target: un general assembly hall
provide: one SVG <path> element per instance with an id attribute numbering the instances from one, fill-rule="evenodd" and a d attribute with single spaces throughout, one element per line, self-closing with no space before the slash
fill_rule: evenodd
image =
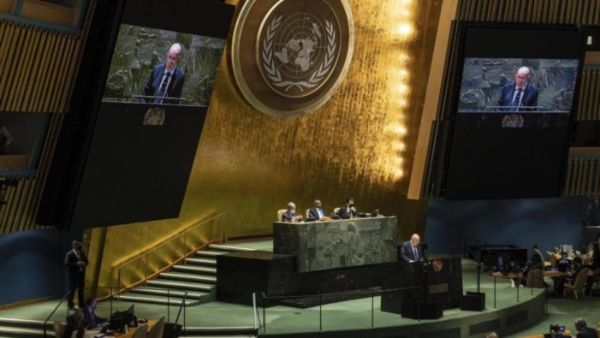
<path id="1" fill-rule="evenodd" d="M 600 0 L 0 0 L 0 337 L 131 338 L 589 338 L 600 337 Z"/>

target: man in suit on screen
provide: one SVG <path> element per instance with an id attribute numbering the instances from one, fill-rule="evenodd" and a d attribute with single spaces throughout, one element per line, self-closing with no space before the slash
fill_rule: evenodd
<path id="1" fill-rule="evenodd" d="M 411 239 L 403 244 L 400 251 L 400 256 L 399 258 L 406 262 L 410 263 L 424 260 L 423 250 L 421 246 L 421 240 L 419 234 L 412 234 Z"/>
<path id="2" fill-rule="evenodd" d="M 538 103 L 538 90 L 533 85 L 529 84 L 530 72 L 529 67 L 524 66 L 519 68 L 515 74 L 515 81 L 507 84 L 502 88 L 502 91 L 498 101 L 498 106 L 507 107 L 505 108 L 500 108 L 504 111 L 516 112 L 523 111 L 530 111 L 535 110 Z"/>
<path id="3" fill-rule="evenodd" d="M 180 98 L 182 93 L 182 89 L 185 78 L 183 71 L 177 65 L 181 58 L 183 53 L 183 48 L 180 43 L 175 43 L 169 48 L 165 62 L 157 65 L 153 69 L 151 75 L 144 89 L 145 101 L 158 104 L 167 103 L 180 103 L 180 100 L 168 98 Z"/>

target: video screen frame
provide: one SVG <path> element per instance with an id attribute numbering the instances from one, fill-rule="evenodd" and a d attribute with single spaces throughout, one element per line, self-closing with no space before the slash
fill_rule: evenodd
<path id="1" fill-rule="evenodd" d="M 578 96 L 584 62 L 585 46 L 582 30 L 573 25 L 521 24 L 501 24 L 478 22 L 453 22 L 455 29 L 452 39 L 455 46 L 450 50 L 446 73 L 447 85 L 442 93 L 443 97 L 437 123 L 443 135 L 436 140 L 439 154 L 435 158 L 430 171 L 436 178 L 437 183 L 428 182 L 432 193 L 450 200 L 559 197 L 564 187 L 570 136 L 574 126 L 578 100 Z M 579 59 L 573 98 L 570 112 L 562 114 L 548 114 L 541 112 L 534 114 L 527 114 L 521 111 L 517 114 L 477 113 L 458 113 L 464 63 L 466 57 L 494 58 Z M 454 155 L 457 127 L 461 128 L 458 132 L 466 135 L 478 129 L 487 130 L 482 136 L 506 137 L 511 135 L 524 141 L 533 132 L 541 138 L 547 137 L 548 131 L 560 129 L 561 133 L 557 137 L 556 144 L 562 142 L 560 154 L 561 161 L 558 165 L 558 172 L 552 174 L 560 176 L 559 186 L 550 187 L 536 195 L 525 189 L 518 195 L 503 193 L 491 193 L 466 197 L 464 192 L 456 192 L 449 188 L 450 164 Z M 509 44 L 515 39 L 502 41 L 502 35 L 515 30 L 534 36 L 547 34 L 551 32 L 555 34 L 552 46 L 562 46 L 555 49 L 540 49 L 538 45 L 521 43 L 515 48 Z M 480 41 L 489 41 L 486 43 L 468 43 L 467 38 L 468 33 L 472 34 L 471 38 Z M 523 154 L 508 154 L 517 158 Z M 579 39 L 568 38 L 578 34 Z M 506 116 L 518 118 L 506 120 Z M 464 127 L 468 124 L 472 125 L 471 129 Z M 535 181 L 530 187 L 536 186 Z"/>
<path id="2" fill-rule="evenodd" d="M 122 23 L 119 28 L 112 55 L 102 99 L 104 101 L 128 103 L 148 103 L 156 105 L 174 104 L 207 107 L 210 99 L 216 75 L 226 44 L 226 39 L 191 33 Z"/>

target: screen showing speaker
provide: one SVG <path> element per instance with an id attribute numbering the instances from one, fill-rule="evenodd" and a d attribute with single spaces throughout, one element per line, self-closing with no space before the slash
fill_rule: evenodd
<path id="1" fill-rule="evenodd" d="M 225 39 L 160 29 L 126 24 L 122 24 L 116 42 L 109 72 L 107 77 L 103 101 L 163 104 L 174 104 L 206 106 L 210 98 L 216 71 L 225 43 Z"/>
<path id="2" fill-rule="evenodd" d="M 498 26 L 466 23 L 459 26 L 458 55 L 453 62 L 454 80 L 450 108 L 443 113 L 450 126 L 446 147 L 442 195 L 449 199 L 480 199 L 558 197 L 561 193 L 568 151 L 571 121 L 576 109 L 576 98 L 584 53 L 583 34 L 576 28 L 570 26 L 518 25 Z"/>
<path id="3" fill-rule="evenodd" d="M 547 113 L 568 113 L 572 110 L 579 60 L 575 59 L 543 59 L 521 58 L 490 58 L 468 57 L 464 59 L 458 113 L 497 113 L 501 114 L 512 112 L 524 114 Z"/>
<path id="4" fill-rule="evenodd" d="M 111 225 L 178 217 L 197 149 L 215 79 L 233 14 L 234 7 L 221 1 L 207 0 L 188 0 L 162 1 L 156 0 L 125 0 L 120 24 L 113 30 L 111 55 L 104 67 L 107 71 L 99 81 L 104 84 L 96 115 L 92 134 L 71 219 L 71 226 L 84 227 Z"/>

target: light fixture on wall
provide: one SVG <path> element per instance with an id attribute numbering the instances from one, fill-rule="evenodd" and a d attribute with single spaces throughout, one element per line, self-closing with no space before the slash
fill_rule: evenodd
<path id="1" fill-rule="evenodd" d="M 411 57 L 408 43 L 416 36 L 414 17 L 416 5 L 414 0 L 388 0 L 388 12 L 392 21 L 389 27 L 390 41 L 391 45 L 390 52 L 390 61 L 388 76 L 389 100 L 389 107 L 390 111 L 386 127 L 387 136 L 390 140 L 386 150 L 387 154 L 384 167 L 388 176 L 394 180 L 398 180 L 404 176 L 405 153 L 407 148 L 405 141 L 408 134 L 406 111 L 409 105 L 409 97 L 411 93 L 410 79 Z"/>

